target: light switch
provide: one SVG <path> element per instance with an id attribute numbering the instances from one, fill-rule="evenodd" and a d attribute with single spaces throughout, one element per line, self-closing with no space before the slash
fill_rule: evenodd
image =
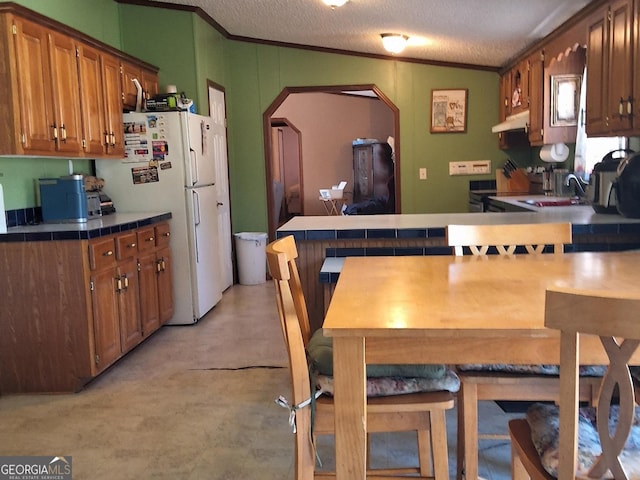
<path id="1" fill-rule="evenodd" d="M 427 178 L 427 169 L 425 168 L 420 168 L 419 171 L 419 179 L 424 180 L 428 179 Z"/>

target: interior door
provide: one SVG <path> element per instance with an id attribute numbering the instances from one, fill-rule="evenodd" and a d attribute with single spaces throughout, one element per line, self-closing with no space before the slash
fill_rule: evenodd
<path id="1" fill-rule="evenodd" d="M 218 232 L 218 251 L 220 256 L 219 267 L 221 279 L 220 286 L 223 291 L 233 284 L 232 241 L 230 209 L 230 201 L 228 171 L 228 164 L 226 126 L 225 94 L 223 90 L 209 85 L 209 107 L 210 111 L 214 162 L 216 175 L 216 179 Z"/>

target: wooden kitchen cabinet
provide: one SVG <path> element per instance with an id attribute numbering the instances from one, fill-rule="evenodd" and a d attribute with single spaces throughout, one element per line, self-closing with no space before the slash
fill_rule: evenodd
<path id="1" fill-rule="evenodd" d="M 370 144 L 353 145 L 353 160 L 354 182 L 353 202 L 358 203 L 368 200 L 384 198 L 389 200 L 387 207 L 390 213 L 395 212 L 393 187 L 394 177 L 394 168 L 391 147 L 386 143 L 368 143 Z"/>
<path id="2" fill-rule="evenodd" d="M 544 114 L 545 82 L 544 65 L 545 59 L 544 52 L 540 51 L 531 55 L 528 60 L 528 92 L 529 124 L 528 135 L 529 143 L 533 146 L 539 146 L 545 144 L 544 131 Z"/>
<path id="3" fill-rule="evenodd" d="M 122 92 L 120 66 L 118 59 L 109 55 L 101 55 L 102 83 L 105 102 L 105 118 L 104 143 L 106 147 L 106 153 L 111 156 L 124 157 L 124 131 L 122 117 Z"/>
<path id="4" fill-rule="evenodd" d="M 136 257 L 136 233 L 129 233 L 89 241 L 89 253 L 91 269 L 90 283 L 93 317 L 93 326 L 95 334 L 95 372 L 99 373 L 139 343 L 142 338 L 142 330 L 139 305 L 139 284 Z"/>
<path id="5" fill-rule="evenodd" d="M 169 320 L 173 315 L 173 293 L 170 246 L 169 248 L 170 230 L 168 222 L 138 230 L 138 268 L 140 279 L 140 301 L 143 336 L 148 336 Z"/>
<path id="6" fill-rule="evenodd" d="M 155 94 L 158 88 L 157 69 L 37 13 L 15 4 L 0 4 L 0 82 L 5 89 L 0 101 L 0 155 L 21 155 L 100 158 L 122 158 L 124 154 L 124 135 L 122 119 L 124 104 L 122 65 L 137 72 L 146 90 Z"/>
<path id="7" fill-rule="evenodd" d="M 135 111 L 137 99 L 137 89 L 132 79 L 138 80 L 143 90 L 144 98 L 147 99 L 158 93 L 158 78 L 157 73 L 150 71 L 139 66 L 128 62 L 123 62 L 121 65 L 122 74 L 123 104 L 124 109 L 128 111 Z"/>
<path id="8" fill-rule="evenodd" d="M 588 136 L 602 136 L 623 135 L 633 133 L 634 128 L 632 111 L 634 94 L 633 90 L 634 74 L 632 32 L 636 24 L 634 18 L 634 0 L 614 0 L 589 18 L 588 25 L 587 60 L 587 101 L 586 130 Z"/>
<path id="9" fill-rule="evenodd" d="M 28 241 L 0 243 L 0 265 L 12 275 L 0 276 L 0 288 L 5 294 L 0 316 L 4 332 L 0 337 L 0 395 L 11 393 L 75 392 L 139 344 L 173 315 L 173 291 L 168 221 L 87 240 Z M 155 289 L 149 290 L 138 264 L 147 253 L 153 256 L 152 266 Z M 155 304 L 158 320 L 153 328 L 143 326 L 141 315 L 144 310 L 144 298 Z M 138 232 L 150 229 L 159 240 L 146 252 L 138 250 Z M 148 297 L 150 291 L 155 293 L 155 298 Z"/>

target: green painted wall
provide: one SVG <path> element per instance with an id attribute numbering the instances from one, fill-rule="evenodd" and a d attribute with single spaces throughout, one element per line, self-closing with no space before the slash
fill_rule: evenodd
<path id="1" fill-rule="evenodd" d="M 229 118 L 230 169 L 234 230 L 266 230 L 264 152 L 262 128 L 262 115 L 283 88 L 289 86 L 375 84 L 400 109 L 400 132 L 402 213 L 421 213 L 466 211 L 469 179 L 490 178 L 494 175 L 467 177 L 448 177 L 448 161 L 491 159 L 495 168 L 502 165 L 506 156 L 497 148 L 497 138 L 489 129 L 498 121 L 498 75 L 490 72 L 428 66 L 404 62 L 371 59 L 240 42 L 228 42 L 227 51 L 228 77 L 233 80 L 227 86 Z M 469 88 L 467 132 L 462 134 L 430 134 L 430 95 L 433 88 Z M 428 178 L 425 182 L 418 179 L 419 167 L 427 167 Z"/>
<path id="2" fill-rule="evenodd" d="M 469 179 L 493 178 L 493 175 L 466 177 L 448 177 L 448 161 L 492 159 L 494 169 L 502 166 L 507 155 L 497 148 L 497 137 L 490 132 L 490 126 L 498 121 L 498 77 L 497 73 L 421 65 L 399 61 L 379 60 L 226 40 L 198 15 L 167 9 L 118 4 L 110 0 L 18 0 L 22 4 L 89 34 L 160 68 L 160 88 L 172 83 L 195 100 L 198 112 L 208 113 L 206 79 L 222 85 L 226 90 L 229 144 L 229 170 L 234 231 L 267 231 L 264 141 L 262 127 L 262 114 L 284 88 L 293 86 L 375 84 L 400 110 L 400 137 L 396 141 L 400 149 L 402 201 L 402 213 L 420 213 L 466 211 L 466 197 Z M 469 88 L 467 133 L 458 134 L 429 134 L 431 92 L 433 88 Z M 68 162 L 61 160 L 0 159 L 0 173 L 11 173 L 17 187 L 8 189 L 7 208 L 19 208 L 34 205 L 30 184 L 48 168 L 55 168 L 66 174 Z M 420 167 L 428 168 L 428 180 L 420 181 L 417 175 Z"/>
<path id="3" fill-rule="evenodd" d="M 120 32 L 118 20 L 119 11 L 117 3 L 112 0 L 11 0 L 14 2 L 67 25 L 115 48 L 120 49 Z"/>

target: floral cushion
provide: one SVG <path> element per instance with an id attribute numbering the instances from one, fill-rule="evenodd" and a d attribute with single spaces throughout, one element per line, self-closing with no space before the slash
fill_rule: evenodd
<path id="1" fill-rule="evenodd" d="M 460 372 L 479 372 L 502 373 L 544 375 L 559 376 L 559 365 L 553 365 L 540 364 L 524 365 L 499 364 L 463 364 L 456 367 Z M 606 366 L 580 366 L 580 375 L 588 377 L 603 377 L 606 371 Z"/>
<path id="2" fill-rule="evenodd" d="M 367 397 L 386 396 L 423 392 L 444 391 L 457 392 L 460 387 L 460 381 L 455 372 L 449 369 L 445 369 L 444 375 L 439 378 L 417 377 L 367 377 Z M 333 384 L 333 377 L 320 374 L 315 374 L 314 379 L 317 387 L 325 393 L 332 396 L 334 391 Z"/>
<path id="3" fill-rule="evenodd" d="M 559 420 L 558 407 L 550 404 L 535 403 L 527 411 L 526 418 L 531 430 L 532 441 L 539 453 L 542 465 L 549 474 L 557 477 L 559 436 Z M 601 449 L 596 422 L 596 410 L 592 407 L 579 408 L 578 437 L 578 462 L 576 474 L 579 477 L 585 477 L 601 453 Z M 640 478 L 640 407 L 636 407 L 632 429 L 620 459 L 630 478 Z M 614 405 L 611 410 L 610 428 L 617 423 L 618 408 Z"/>

